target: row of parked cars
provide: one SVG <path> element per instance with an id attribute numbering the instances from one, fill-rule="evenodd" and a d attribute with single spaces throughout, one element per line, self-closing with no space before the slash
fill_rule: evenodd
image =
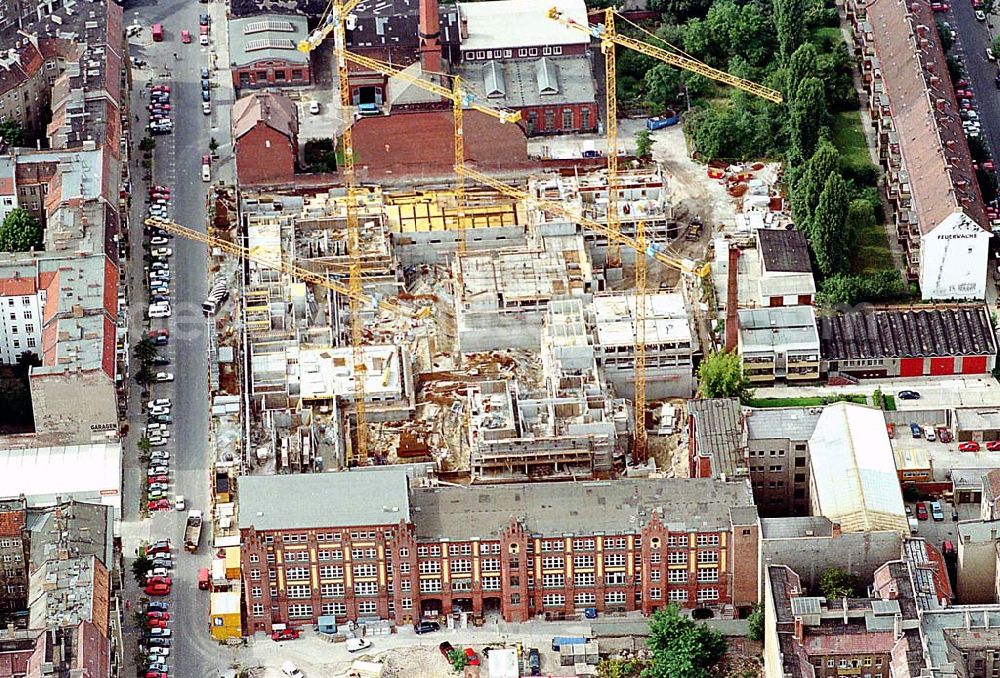
<path id="1" fill-rule="evenodd" d="M 139 643 L 139 647 L 143 660 L 137 667 L 137 676 L 144 678 L 169 678 L 169 668 L 168 661 L 172 639 L 172 630 L 168 624 L 170 620 L 169 603 L 163 600 L 150 600 L 143 611 L 144 627 Z M 170 593 L 172 582 L 169 572 L 172 567 L 172 555 L 169 540 L 161 540 L 148 545 L 145 550 L 145 555 L 153 562 L 153 568 L 147 575 L 145 590 L 146 595 L 155 598 L 162 598 Z"/>
<path id="2" fill-rule="evenodd" d="M 150 102 L 147 107 L 149 114 L 148 130 L 153 135 L 169 134 L 173 131 L 172 109 L 170 87 L 164 84 L 154 84 L 150 90 Z"/>

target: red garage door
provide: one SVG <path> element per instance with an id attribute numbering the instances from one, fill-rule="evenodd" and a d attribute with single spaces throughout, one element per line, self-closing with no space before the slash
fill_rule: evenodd
<path id="1" fill-rule="evenodd" d="M 900 362 L 900 377 L 906 377 L 923 376 L 923 372 L 924 358 L 902 358 Z"/>
<path id="2" fill-rule="evenodd" d="M 947 375 L 955 373 L 955 359 L 952 357 L 948 357 L 944 358 L 931 358 L 930 375 Z"/>
<path id="3" fill-rule="evenodd" d="M 987 371 L 987 356 L 968 356 L 963 358 L 962 365 L 962 374 L 981 374 Z"/>

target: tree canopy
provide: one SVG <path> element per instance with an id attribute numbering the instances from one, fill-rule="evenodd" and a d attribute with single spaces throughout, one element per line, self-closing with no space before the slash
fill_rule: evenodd
<path id="1" fill-rule="evenodd" d="M 858 581 L 857 577 L 838 567 L 834 567 L 826 570 L 822 573 L 819 583 L 819 589 L 826 598 L 830 600 L 853 596 L 858 585 Z"/>
<path id="2" fill-rule="evenodd" d="M 9 252 L 29 251 L 33 247 L 37 249 L 41 247 L 43 231 L 37 219 L 21 207 L 17 207 L 7 214 L 0 226 L 0 251 Z"/>
<path id="3" fill-rule="evenodd" d="M 743 372 L 741 359 L 736 350 L 728 353 L 716 352 L 709 355 L 701 363 L 698 370 L 699 388 L 699 394 L 705 398 L 720 398 L 735 397 L 745 400 L 752 397 L 749 380 Z"/>
<path id="4" fill-rule="evenodd" d="M 645 678 L 708 678 L 710 670 L 724 655 L 727 647 L 725 639 L 720 633 L 681 614 L 676 606 L 672 604 L 654 613 L 649 623 L 650 634 L 646 642 L 652 656 L 651 662 L 644 673 Z"/>

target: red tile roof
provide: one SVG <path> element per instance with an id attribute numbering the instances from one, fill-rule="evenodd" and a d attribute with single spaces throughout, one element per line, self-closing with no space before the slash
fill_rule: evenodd
<path id="1" fill-rule="evenodd" d="M 892 632 L 830 634 L 826 635 L 811 635 L 807 633 L 804 639 L 805 650 L 810 656 L 821 655 L 825 656 L 842 654 L 849 655 L 872 653 L 890 653 L 895 641 Z"/>
<path id="2" fill-rule="evenodd" d="M 354 145 L 359 175 L 375 181 L 387 175 L 451 175 L 454 162 L 453 140 L 454 134 L 453 115 L 449 110 L 429 111 L 360 118 L 354 125 Z M 530 167 L 525 134 L 517 124 L 501 123 L 491 116 L 475 111 L 466 111 L 464 117 L 464 127 L 466 162 L 476 169 L 487 172 Z"/>
<path id="3" fill-rule="evenodd" d="M 0 535 L 5 536 L 20 536 L 21 531 L 25 524 L 25 512 L 16 510 L 14 511 L 8 511 L 0 512 Z"/>
<path id="4" fill-rule="evenodd" d="M 933 577 L 935 585 L 938 601 L 945 605 L 950 604 L 954 597 L 950 581 L 943 556 L 930 542 L 925 542 L 925 546 L 930 563 L 934 569 Z"/>
<path id="5" fill-rule="evenodd" d="M 10 296 L 31 295 L 35 293 L 37 289 L 35 277 L 16 277 L 14 278 L 6 278 L 0 279 L 0 296 Z"/>
<path id="6" fill-rule="evenodd" d="M 117 332 L 116 323 L 113 318 L 105 317 L 103 329 L 102 345 L 101 366 L 106 375 L 113 381 L 115 379 L 116 361 L 116 336 Z"/>
<path id="7" fill-rule="evenodd" d="M 117 319 L 118 305 L 118 295 L 117 291 L 119 275 L 119 269 L 111 260 L 106 258 L 105 260 L 103 286 L 103 302 L 104 308 L 109 317 L 113 319 Z"/>
<path id="8" fill-rule="evenodd" d="M 928 233 L 955 211 L 964 211 L 984 229 L 987 225 L 982 199 L 972 166 L 971 156 L 961 123 L 957 103 L 929 4 L 921 0 L 912 0 L 908 3 L 895 0 L 873 0 L 867 6 L 867 17 L 872 26 L 873 42 L 912 191 L 914 208 L 922 234 Z"/>

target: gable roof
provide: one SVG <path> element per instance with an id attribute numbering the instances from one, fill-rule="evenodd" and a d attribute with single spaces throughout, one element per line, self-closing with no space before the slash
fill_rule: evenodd
<path id="1" fill-rule="evenodd" d="M 283 95 L 272 92 L 255 92 L 237 100 L 232 109 L 231 115 L 233 135 L 237 140 L 254 128 L 258 123 L 262 123 L 294 140 L 298 130 L 297 110 L 293 102 Z"/>
<path id="2" fill-rule="evenodd" d="M 801 231 L 785 229 L 758 229 L 756 233 L 759 253 L 764 267 L 767 272 L 792 272 L 811 273 L 811 265 L 806 237 Z"/>
<path id="3" fill-rule="evenodd" d="M 867 16 L 872 28 L 873 43 L 899 141 L 899 145 L 912 190 L 913 211 L 922 235 L 928 233 L 955 211 L 964 211 L 982 227 L 986 226 L 985 212 L 968 145 L 958 113 L 958 107 L 942 48 L 934 29 L 935 21 L 929 3 L 892 0 L 873 0 L 867 6 Z"/>

